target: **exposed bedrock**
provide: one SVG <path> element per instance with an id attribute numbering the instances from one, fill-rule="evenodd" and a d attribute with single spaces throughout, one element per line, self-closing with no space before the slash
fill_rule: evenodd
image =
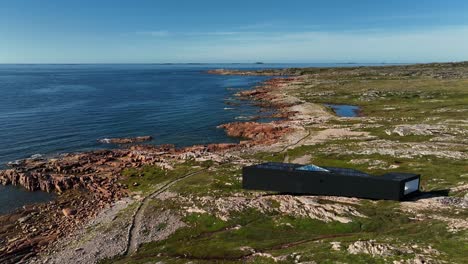
<path id="1" fill-rule="evenodd" d="M 68 155 L 59 159 L 39 160 L 34 160 L 30 159 L 22 161 L 20 165 L 16 165 L 6 170 L 0 171 L 0 183 L 4 185 L 10 184 L 23 187 L 30 191 L 35 191 L 39 190 L 47 192 L 54 192 L 61 193 L 67 190 L 74 189 L 86 189 L 97 195 L 103 200 L 112 200 L 120 195 L 121 184 L 117 182 L 117 177 L 108 177 L 115 176 L 121 171 L 121 165 L 112 161 L 123 156 L 124 152 L 120 151 L 97 151 L 95 152 Z"/>
<path id="2" fill-rule="evenodd" d="M 235 148 L 240 145 L 229 143 L 218 143 L 220 144 L 197 145 L 179 149 L 170 144 L 157 146 L 149 145 L 135 145 L 127 149 L 99 150 L 90 152 L 66 154 L 57 158 L 45 159 L 27 159 L 14 163 L 9 164 L 9 168 L 5 170 L 0 170 L 0 184 L 21 186 L 30 191 L 40 191 L 61 193 L 71 189 L 85 189 L 105 201 L 111 201 L 124 195 L 125 191 L 125 186 L 118 182 L 122 170 L 131 167 L 140 167 L 144 165 L 159 165 L 164 168 L 172 168 L 168 163 L 172 160 L 192 156 L 198 156 L 204 153 L 220 152 Z"/>
<path id="3" fill-rule="evenodd" d="M 291 128 L 286 125 L 278 124 L 267 123 L 247 122 L 235 122 L 231 123 L 225 124 L 218 126 L 218 128 L 222 128 L 226 130 L 227 135 L 234 137 L 239 137 L 253 140 L 255 144 L 256 143 L 270 143 L 275 141 L 287 133 L 291 131 Z"/>

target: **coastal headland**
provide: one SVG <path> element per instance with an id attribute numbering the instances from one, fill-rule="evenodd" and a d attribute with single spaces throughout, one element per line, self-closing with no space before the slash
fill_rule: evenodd
<path id="1" fill-rule="evenodd" d="M 199 263 L 223 262 L 228 263 L 334 263 L 465 263 L 468 246 L 468 186 L 467 161 L 468 63 L 427 64 L 369 67 L 315 68 L 241 71 L 233 70 L 211 70 L 211 74 L 273 76 L 260 86 L 236 94 L 240 99 L 251 100 L 264 109 L 275 109 L 271 122 L 236 122 L 219 125 L 229 136 L 242 138 L 240 143 L 209 144 L 180 148 L 170 145 L 123 145 L 119 148 L 61 155 L 53 158 L 33 158 L 10 164 L 7 169 L 0 171 L 0 183 L 22 186 L 27 189 L 58 193 L 57 199 L 46 204 L 32 205 L 0 217 L 0 263 L 145 263 L 149 262 L 176 263 L 194 262 Z M 295 196 L 264 192 L 243 191 L 241 187 L 241 167 L 263 161 L 279 161 L 355 168 L 377 174 L 392 171 L 404 171 L 422 174 L 422 195 L 410 201 L 398 202 L 322 196 Z M 359 117 L 339 117 L 326 104 L 345 104 L 359 107 Z M 139 143 L 149 138 L 135 138 L 113 139 L 116 144 Z"/>

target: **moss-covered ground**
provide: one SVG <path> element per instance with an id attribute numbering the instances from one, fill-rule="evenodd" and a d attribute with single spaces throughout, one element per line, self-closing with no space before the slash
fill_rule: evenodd
<path id="1" fill-rule="evenodd" d="M 455 197 L 464 197 L 467 191 L 450 191 L 455 187 L 468 183 L 468 163 L 466 159 L 449 156 L 453 152 L 464 156 L 468 149 L 466 145 L 468 108 L 468 64 L 430 65 L 373 68 L 297 69 L 281 72 L 293 75 L 303 75 L 302 81 L 289 88 L 288 92 L 308 102 L 357 105 L 361 109 L 359 118 L 337 118 L 329 120 L 326 124 L 310 125 L 309 129 L 319 131 L 325 127 L 342 127 L 370 133 L 371 138 L 335 139 L 315 144 L 297 146 L 280 153 L 262 152 L 245 154 L 244 158 L 262 161 L 283 161 L 286 156 L 291 160 L 309 154 L 311 163 L 326 166 L 334 166 L 354 168 L 377 174 L 392 171 L 403 171 L 422 175 L 421 189 L 426 192 L 441 193 Z M 263 213 L 253 209 L 245 210 L 224 221 L 211 214 L 203 213 L 184 214 L 183 219 L 187 226 L 178 230 L 167 239 L 144 244 L 134 255 L 103 261 L 109 263 L 224 263 L 292 263 L 296 262 L 325 263 L 388 263 L 413 259 L 419 254 L 437 263 L 468 263 L 468 233 L 466 229 L 450 231 L 446 222 L 430 217 L 417 217 L 417 213 L 403 211 L 398 201 L 370 201 L 364 200 L 355 205 L 357 210 L 367 217 L 354 217 L 350 223 L 329 222 L 277 213 Z M 211 164 L 210 170 L 175 184 L 170 190 L 184 197 L 197 196 L 224 197 L 243 192 L 240 181 L 241 171 L 239 166 Z M 148 192 L 159 184 L 192 170 L 193 164 L 178 166 L 174 171 L 168 172 L 152 167 L 126 171 L 127 183 L 132 191 Z M 370 254 L 351 254 L 346 250 L 349 245 L 360 240 L 370 240 L 400 248 L 417 247 L 412 249 L 412 253 L 404 252 L 383 256 L 374 256 Z M 417 150 L 417 146 L 422 145 L 449 153 L 443 156 L 415 152 L 415 155 L 401 156 L 385 153 L 361 152 L 365 141 L 377 147 L 383 142 L 400 149 L 403 143 Z M 444 126 L 445 131 L 424 135 L 411 134 L 402 136 L 391 132 L 397 125 L 414 125 L 419 124 Z M 436 214 L 457 219 L 467 219 L 468 209 L 454 209 L 444 208 L 418 212 L 424 215 Z M 330 242 L 341 242 L 341 250 L 333 250 Z M 159 204 L 177 210 L 177 204 L 166 204 Z M 435 249 L 438 253 L 423 252 L 425 248 Z"/>

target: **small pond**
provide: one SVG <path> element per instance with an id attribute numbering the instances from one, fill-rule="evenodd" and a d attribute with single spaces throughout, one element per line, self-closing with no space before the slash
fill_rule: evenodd
<path id="1" fill-rule="evenodd" d="M 327 104 L 324 105 L 331 108 L 332 108 L 336 115 L 342 117 L 357 117 L 360 109 L 358 106 L 348 105 Z"/>

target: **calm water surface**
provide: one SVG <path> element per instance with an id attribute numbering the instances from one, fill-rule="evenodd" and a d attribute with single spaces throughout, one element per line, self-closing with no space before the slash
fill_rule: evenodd
<path id="1" fill-rule="evenodd" d="M 358 106 L 348 105 L 344 105 L 328 104 L 324 104 L 327 106 L 333 109 L 337 116 L 344 117 L 357 117 L 360 108 Z"/>
<path id="2" fill-rule="evenodd" d="M 0 214 L 7 213 L 11 211 L 24 205 L 36 203 L 46 202 L 52 200 L 54 195 L 39 191 L 34 192 L 30 192 L 22 188 L 11 186 L 4 186 L 0 185 Z"/>

